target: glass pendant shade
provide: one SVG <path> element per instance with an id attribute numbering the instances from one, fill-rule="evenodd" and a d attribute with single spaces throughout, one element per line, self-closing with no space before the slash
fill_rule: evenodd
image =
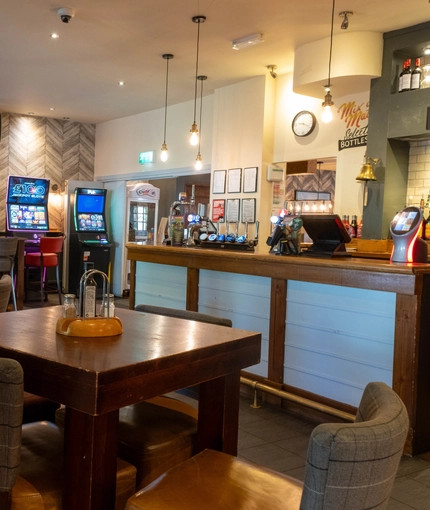
<path id="1" fill-rule="evenodd" d="M 166 143 L 163 143 L 161 149 L 161 153 L 160 158 L 162 162 L 166 162 L 168 158 L 168 149 Z"/>
<path id="2" fill-rule="evenodd" d="M 195 169 L 197 170 L 201 170 L 203 165 L 202 164 L 202 158 L 200 154 L 199 152 L 196 158 Z"/>

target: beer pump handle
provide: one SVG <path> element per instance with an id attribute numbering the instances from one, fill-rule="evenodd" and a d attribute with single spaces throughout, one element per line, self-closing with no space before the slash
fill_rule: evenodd
<path id="1" fill-rule="evenodd" d="M 255 232 L 254 240 L 258 240 L 259 223 L 259 221 L 256 221 Z"/>

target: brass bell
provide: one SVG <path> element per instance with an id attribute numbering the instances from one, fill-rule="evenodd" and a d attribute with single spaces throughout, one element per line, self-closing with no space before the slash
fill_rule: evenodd
<path id="1" fill-rule="evenodd" d="M 362 165 L 361 170 L 359 174 L 356 178 L 356 180 L 361 181 L 375 181 L 377 180 L 375 175 L 374 174 L 373 169 L 373 165 L 374 161 L 370 158 L 367 158 L 366 163 Z"/>

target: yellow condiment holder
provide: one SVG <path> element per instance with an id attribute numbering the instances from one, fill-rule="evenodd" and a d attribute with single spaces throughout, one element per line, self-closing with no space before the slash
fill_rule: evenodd
<path id="1" fill-rule="evenodd" d="M 122 334 L 123 330 L 122 321 L 117 317 L 115 316 L 110 318 L 101 317 L 87 318 L 62 318 L 58 319 L 56 327 L 56 332 L 62 335 L 77 337 L 103 337 L 114 336 Z"/>

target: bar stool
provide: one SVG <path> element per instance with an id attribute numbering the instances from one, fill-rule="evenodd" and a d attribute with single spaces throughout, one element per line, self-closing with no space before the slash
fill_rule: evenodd
<path id="1" fill-rule="evenodd" d="M 14 274 L 15 257 L 17 249 L 18 241 L 18 237 L 0 237 L 0 273 L 7 273 L 11 276 L 12 280 L 12 299 L 15 312 L 17 310 L 16 295 L 15 291 Z"/>
<path id="2" fill-rule="evenodd" d="M 41 301 L 47 300 L 46 277 L 46 267 L 55 267 L 56 273 L 56 282 L 59 299 L 59 303 L 62 304 L 62 295 L 59 276 L 59 259 L 58 254 L 62 252 L 64 238 L 63 236 L 56 237 L 40 237 L 40 251 L 26 254 L 25 259 L 27 287 L 28 289 L 28 281 L 29 277 L 28 272 L 29 267 L 40 267 L 40 287 Z"/>

